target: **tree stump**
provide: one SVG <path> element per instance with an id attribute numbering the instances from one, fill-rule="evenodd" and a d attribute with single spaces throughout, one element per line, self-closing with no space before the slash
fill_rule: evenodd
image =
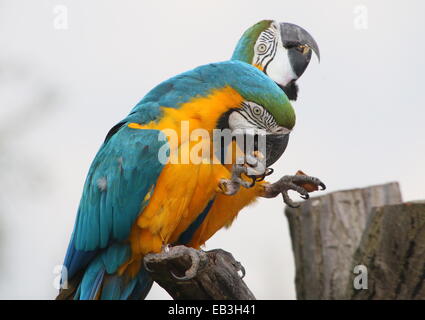
<path id="1" fill-rule="evenodd" d="M 353 265 L 363 265 L 367 267 L 367 273 L 368 277 L 367 290 L 357 290 L 350 286 L 346 289 L 352 299 L 425 299 L 425 203 L 406 203 L 398 205 L 388 205 L 374 209 L 359 247 L 354 256 Z M 355 280 L 352 274 L 350 283 Z"/>
<path id="2" fill-rule="evenodd" d="M 300 203 L 300 208 L 286 208 L 285 212 L 288 219 L 296 267 L 296 290 L 298 299 L 350 299 L 353 291 L 346 288 L 352 288 L 353 262 L 354 255 L 359 246 L 371 216 L 375 216 L 371 208 L 394 204 L 400 204 L 402 199 L 398 183 L 391 183 L 372 187 L 335 192 Z M 381 230 L 382 233 L 389 233 L 391 229 Z M 396 236 L 388 234 L 387 237 Z"/>

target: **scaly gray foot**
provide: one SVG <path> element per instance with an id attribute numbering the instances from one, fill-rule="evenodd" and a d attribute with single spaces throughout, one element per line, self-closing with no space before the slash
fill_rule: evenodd
<path id="1" fill-rule="evenodd" d="M 291 190 L 295 191 L 299 193 L 303 199 L 309 199 L 309 192 L 304 188 L 297 184 L 313 184 L 321 188 L 320 190 L 325 190 L 326 188 L 325 184 L 319 179 L 315 177 L 303 175 L 295 175 L 293 176 L 284 176 L 279 180 L 272 184 L 268 184 L 264 185 L 264 193 L 262 196 L 266 198 L 275 198 L 278 194 L 282 194 L 285 203 L 289 206 L 295 208 L 300 206 L 296 204 L 289 198 L 288 191 Z"/>
<path id="2" fill-rule="evenodd" d="M 238 192 L 241 186 L 245 188 L 250 188 L 254 186 L 256 177 L 260 177 L 264 175 L 265 169 L 264 165 L 254 156 L 247 155 L 244 159 L 238 159 L 237 163 L 233 166 L 231 179 L 221 179 L 219 185 L 220 189 L 224 191 L 222 192 L 227 195 L 233 195 Z M 252 178 L 253 182 L 246 181 L 242 179 L 242 173 Z"/>
<path id="3" fill-rule="evenodd" d="M 168 249 L 163 248 L 162 252 L 157 254 L 148 254 L 143 258 L 144 267 L 147 271 L 151 273 L 156 271 L 149 268 L 147 264 L 150 262 L 154 262 L 160 260 L 166 260 L 171 261 L 180 257 L 189 255 L 191 259 L 191 264 L 190 268 L 186 270 L 184 276 L 178 276 L 170 270 L 170 274 L 176 279 L 182 281 L 186 281 L 194 278 L 197 274 L 201 266 L 201 262 L 205 261 L 205 254 L 202 250 L 197 250 L 183 246 L 175 246 L 173 247 L 168 247 Z"/>

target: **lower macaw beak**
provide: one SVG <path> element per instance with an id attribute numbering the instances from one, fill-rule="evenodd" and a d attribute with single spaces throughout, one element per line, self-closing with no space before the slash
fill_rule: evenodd
<path id="1" fill-rule="evenodd" d="M 264 72 L 269 75 L 284 92 L 290 100 L 297 100 L 298 91 L 298 87 L 296 83 L 297 79 L 304 73 L 310 62 L 313 50 L 317 56 L 320 62 L 320 52 L 317 43 L 307 31 L 301 27 L 290 23 L 280 23 L 280 30 L 281 40 L 285 55 L 277 55 Z"/>
<path id="2" fill-rule="evenodd" d="M 284 47 L 288 50 L 288 54 L 292 69 L 298 78 L 303 74 L 307 67 L 311 59 L 312 51 L 316 54 L 320 62 L 320 53 L 318 45 L 314 39 L 306 30 L 299 26 L 294 24 L 288 23 L 280 23 L 280 30 L 282 43 Z"/>
<path id="3" fill-rule="evenodd" d="M 275 163 L 282 155 L 286 149 L 289 139 L 289 134 L 268 134 L 266 137 L 266 167 L 268 167 Z"/>
<path id="4" fill-rule="evenodd" d="M 239 147 L 245 155 L 252 155 L 254 151 L 259 151 L 262 155 L 266 155 L 260 160 L 265 161 L 266 168 L 275 163 L 282 155 L 286 149 L 289 139 L 289 134 L 271 134 L 261 135 L 260 139 L 258 135 L 248 135 L 243 132 L 234 135 L 232 139 L 236 141 Z M 237 138 L 238 134 L 240 136 Z"/>

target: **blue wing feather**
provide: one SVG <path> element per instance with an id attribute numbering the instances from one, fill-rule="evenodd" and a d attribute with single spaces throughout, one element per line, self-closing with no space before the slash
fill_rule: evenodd
<path id="1" fill-rule="evenodd" d="M 163 166 L 158 157 L 158 151 L 166 142 L 166 138 L 160 131 L 131 129 L 125 124 L 102 146 L 95 158 L 90 169 L 86 180 L 74 230 L 64 263 L 68 271 L 68 277 L 72 277 L 77 272 L 88 265 L 98 253 L 100 249 L 105 248 L 116 242 L 119 242 L 128 238 L 132 225 L 139 214 L 147 203 L 144 199 L 146 195 L 154 186 Z M 109 273 L 118 266 L 105 264 Z M 122 261 L 118 259 L 110 259 L 110 261 Z"/>
<path id="2" fill-rule="evenodd" d="M 154 130 L 142 130 L 132 129 L 125 126 L 111 138 L 94 159 L 93 167 L 86 180 L 77 219 L 77 228 L 75 232 L 75 245 L 77 250 L 92 250 L 106 247 L 110 240 L 124 240 L 128 237 L 131 227 L 144 205 L 143 200 L 146 195 L 154 185 L 163 167 L 158 158 L 158 150 L 164 143 L 165 138 L 161 132 Z"/>

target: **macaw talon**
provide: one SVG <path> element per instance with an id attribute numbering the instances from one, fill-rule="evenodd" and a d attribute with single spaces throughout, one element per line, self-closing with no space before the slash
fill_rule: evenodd
<path id="1" fill-rule="evenodd" d="M 170 251 L 171 245 L 169 244 L 164 244 L 162 247 L 162 248 L 161 252 L 164 253 L 168 253 Z"/>
<path id="2" fill-rule="evenodd" d="M 264 180 L 266 175 L 264 174 L 260 176 L 249 176 L 250 178 L 254 180 L 254 182 L 260 182 Z"/>
<path id="3" fill-rule="evenodd" d="M 291 190 L 298 192 L 300 195 L 300 197 L 306 200 L 310 199 L 309 198 L 309 194 L 308 191 L 304 188 L 293 183 L 288 183 L 288 187 L 290 191 Z"/>
<path id="4" fill-rule="evenodd" d="M 222 189 L 224 194 L 229 195 L 233 195 L 239 191 L 241 185 L 242 186 L 246 188 L 250 188 L 254 185 L 250 182 L 246 181 L 241 178 L 242 174 L 246 174 L 248 169 L 247 168 L 244 164 L 235 164 L 233 166 L 231 179 L 221 179 L 219 185 L 220 185 L 220 189 Z"/>
<path id="5" fill-rule="evenodd" d="M 290 198 L 288 194 L 288 191 L 291 190 L 298 192 L 300 195 L 300 197 L 306 200 L 309 199 L 309 194 L 307 190 L 293 183 L 288 183 L 287 185 L 287 189 L 281 192 L 285 203 L 289 206 L 295 208 L 293 207 L 298 207 L 299 205 L 293 202 Z"/>
<path id="6" fill-rule="evenodd" d="M 321 188 L 320 191 L 322 191 L 326 189 L 326 185 L 319 179 L 315 177 L 304 175 L 297 175 L 293 176 L 286 176 L 290 178 L 293 183 L 308 183 L 313 184 L 320 187 Z"/>
<path id="7" fill-rule="evenodd" d="M 300 197 L 305 200 L 308 200 L 310 196 L 308 195 L 310 194 L 305 194 L 307 195 L 301 195 Z"/>
<path id="8" fill-rule="evenodd" d="M 177 280 L 182 281 L 187 281 L 192 279 L 197 275 L 200 265 L 201 261 L 199 255 L 194 251 L 192 250 L 188 251 L 192 261 L 192 265 L 189 269 L 185 271 L 185 275 L 181 277 L 176 275 L 171 271 L 170 272 L 173 277 Z"/>
<path id="9" fill-rule="evenodd" d="M 219 183 L 220 190 L 221 188 L 224 194 L 229 195 L 233 195 L 238 192 L 241 185 L 245 188 L 251 188 L 255 186 L 255 183 L 264 180 L 265 176 L 269 175 L 273 173 L 273 169 L 269 168 L 265 168 L 263 164 L 257 156 L 246 155 L 245 157 L 237 159 L 236 164 L 233 165 L 232 174 L 231 179 L 221 179 Z M 249 182 L 242 179 L 242 173 L 252 180 Z"/>
<path id="10" fill-rule="evenodd" d="M 249 186 L 249 188 L 252 188 L 255 184 L 257 180 L 257 177 L 256 176 L 248 175 L 248 177 L 252 180 Z"/>
<path id="11" fill-rule="evenodd" d="M 246 272 L 245 268 L 241 265 L 240 271 L 242 272 L 241 279 L 242 279 L 246 276 Z"/>
<path id="12" fill-rule="evenodd" d="M 266 176 L 266 174 L 263 174 L 259 176 L 253 175 L 247 175 L 248 177 L 252 179 L 252 186 L 254 186 L 256 182 L 260 182 L 264 180 Z"/>
<path id="13" fill-rule="evenodd" d="M 147 263 L 145 259 L 141 259 L 143 260 L 144 269 L 148 272 L 151 273 L 155 272 L 154 270 L 150 269 L 147 265 Z"/>
<path id="14" fill-rule="evenodd" d="M 272 168 L 266 168 L 266 171 L 265 176 L 267 176 L 271 175 L 274 171 L 274 169 Z"/>
<path id="15" fill-rule="evenodd" d="M 262 158 L 262 154 L 255 154 L 253 155 L 246 155 L 244 161 L 245 161 L 245 165 L 247 169 L 245 173 L 252 181 L 248 188 L 250 188 L 254 186 L 256 182 L 260 182 L 260 181 L 264 180 L 265 176 L 269 174 L 268 168 L 265 168 L 264 163 L 261 162 Z M 252 173 L 250 174 L 247 173 Z"/>
<path id="16" fill-rule="evenodd" d="M 284 202 L 290 207 L 293 208 L 298 208 L 300 205 L 293 202 L 289 196 L 287 192 L 288 191 L 284 191 L 280 194 L 282 194 Z"/>
<path id="17" fill-rule="evenodd" d="M 280 193 L 282 194 L 284 202 L 289 206 L 295 208 L 300 206 L 293 202 L 288 195 L 288 191 L 291 190 L 298 192 L 301 196 L 305 200 L 309 199 L 309 192 L 304 188 L 298 184 L 310 183 L 321 187 L 321 190 L 324 190 L 327 186 L 317 178 L 309 176 L 303 175 L 296 175 L 292 176 L 285 176 L 283 177 L 275 183 L 264 186 L 264 190 L 263 197 L 270 198 L 276 197 Z"/>
<path id="18" fill-rule="evenodd" d="M 237 272 L 241 271 L 242 274 L 241 274 L 240 278 L 242 279 L 244 278 L 246 274 L 246 270 L 245 269 L 240 262 L 236 261 L 235 260 L 234 265 L 235 267 Z"/>
<path id="19" fill-rule="evenodd" d="M 266 176 L 267 176 L 271 175 L 274 171 L 274 169 L 270 168 L 266 168 L 265 173 L 263 175 L 256 177 L 256 182 L 260 182 L 264 180 Z M 250 177 L 252 177 L 251 175 Z"/>

